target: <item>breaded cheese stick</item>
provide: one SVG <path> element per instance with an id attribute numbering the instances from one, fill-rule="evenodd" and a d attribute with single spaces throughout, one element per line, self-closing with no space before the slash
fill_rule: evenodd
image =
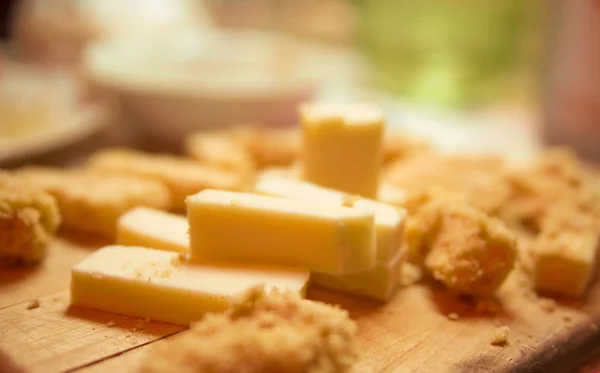
<path id="1" fill-rule="evenodd" d="M 218 131 L 200 131 L 192 134 L 186 138 L 184 146 L 186 154 L 190 157 L 203 163 L 216 166 L 224 169 L 231 170 L 242 173 L 249 173 L 253 172 L 256 166 L 252 154 L 242 142 L 235 139 L 233 135 L 228 130 L 222 130 Z"/>
<path id="2" fill-rule="evenodd" d="M 49 243 L 60 222 L 60 217 L 56 201 L 52 196 L 40 189 L 31 186 L 4 172 L 0 172 L 0 265 L 31 264 L 41 261 L 44 257 Z"/>
<path id="3" fill-rule="evenodd" d="M 88 162 L 87 166 L 90 171 L 108 174 L 117 174 L 141 177 L 159 181 L 166 185 L 170 191 L 172 204 L 171 209 L 178 212 L 185 212 L 185 197 L 206 189 L 218 189 L 238 191 L 244 188 L 249 180 L 235 172 L 221 169 L 217 167 L 200 164 L 194 161 L 180 157 L 170 155 L 146 153 L 134 150 L 115 148 L 102 151 L 92 156 Z"/>
<path id="4" fill-rule="evenodd" d="M 116 223 L 120 215 L 136 206 L 146 206 L 161 209 L 169 208 L 170 202 L 168 189 L 162 184 L 156 181 L 133 177 L 92 174 L 80 171 L 71 171 L 40 167 L 27 167 L 16 172 L 19 177 L 31 184 L 39 187 L 56 198 L 63 221 L 63 226 L 70 230 L 110 236 L 114 236 L 116 229 Z"/>
<path id="5" fill-rule="evenodd" d="M 226 373 L 239 372 L 252 373 L 275 372 L 291 372 L 318 373 L 326 372 L 349 373 L 359 357 L 355 338 L 358 329 L 356 323 L 349 318 L 347 311 L 322 303 L 302 299 L 297 293 L 274 290 L 267 293 L 259 286 L 247 292 L 223 314 L 207 314 L 203 320 L 192 325 L 191 329 L 169 342 L 156 347 L 144 360 L 139 368 L 138 373 L 197 372 Z"/>
<path id="6" fill-rule="evenodd" d="M 295 162 L 299 157 L 302 143 L 301 140 L 300 131 L 296 128 L 269 128 L 248 125 L 235 128 L 231 130 L 232 136 L 243 144 L 253 156 L 258 168 L 262 168 L 272 166 L 288 166 Z"/>
<path id="7" fill-rule="evenodd" d="M 428 251 L 426 255 L 424 264 L 427 271 L 437 280 L 441 282 L 449 289 L 457 293 L 469 295 L 484 296 L 491 295 L 504 281 L 514 266 L 517 257 L 516 238 L 504 225 L 501 221 L 486 215 L 466 204 L 452 203 L 434 202 L 426 206 L 419 213 L 417 223 L 425 230 L 421 232 L 425 237 L 423 241 L 428 244 Z"/>

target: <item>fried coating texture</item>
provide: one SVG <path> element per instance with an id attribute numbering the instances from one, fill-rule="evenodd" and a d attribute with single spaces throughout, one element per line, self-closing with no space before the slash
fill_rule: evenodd
<path id="1" fill-rule="evenodd" d="M 302 299 L 298 294 L 273 290 L 267 293 L 260 286 L 247 292 L 223 314 L 210 314 L 169 343 L 159 346 L 147 356 L 139 369 L 140 373 L 176 372 L 185 373 L 200 372 L 209 373 L 348 373 L 359 357 L 354 340 L 357 330 L 357 324 L 350 320 L 346 311 L 321 303 Z"/>
<path id="2" fill-rule="evenodd" d="M 45 256 L 46 250 L 52 236 L 55 232 L 60 223 L 60 217 L 56 201 L 52 196 L 40 189 L 30 186 L 12 175 L 0 171 L 0 265 L 33 264 L 42 261 Z"/>
<path id="3" fill-rule="evenodd" d="M 257 126 L 241 126 L 231 130 L 232 136 L 243 144 L 252 155 L 259 169 L 271 166 L 288 166 L 295 162 L 299 157 L 301 149 L 301 137 L 298 128 L 268 128 Z"/>
<path id="4" fill-rule="evenodd" d="M 504 225 L 501 221 L 485 214 L 469 205 L 463 196 L 437 189 L 423 190 L 408 200 L 407 207 L 412 214 L 407 226 L 406 239 L 409 260 L 424 267 L 432 277 L 441 282 L 449 289 L 460 294 L 483 296 L 491 295 L 503 282 L 514 266 L 517 256 L 517 239 Z"/>
<path id="5" fill-rule="evenodd" d="M 186 138 L 184 146 L 186 154 L 193 159 L 203 163 L 242 173 L 252 173 L 256 167 L 253 157 L 249 150 L 228 131 L 201 131 L 192 134 Z"/>
<path id="6" fill-rule="evenodd" d="M 424 187 L 435 187 L 442 190 L 465 196 L 470 204 L 487 214 L 496 214 L 510 195 L 510 188 L 505 179 L 505 163 L 500 157 L 486 156 L 477 157 L 458 155 L 445 155 L 433 153 L 424 153 L 405 159 L 401 159 L 391 164 L 388 169 L 385 176 L 386 180 L 409 192 L 418 191 Z"/>
<path id="7" fill-rule="evenodd" d="M 431 143 L 425 140 L 411 137 L 399 131 L 387 130 L 384 136 L 383 145 L 383 160 L 385 165 L 397 160 L 405 160 L 409 157 L 429 153 L 433 151 Z"/>
<path id="8" fill-rule="evenodd" d="M 59 209 L 63 219 L 63 225 L 66 229 L 112 237 L 116 231 L 116 223 L 120 215 L 132 208 L 138 206 L 145 206 L 160 209 L 165 209 L 169 207 L 170 201 L 169 193 L 165 185 L 158 182 L 134 177 L 98 175 L 79 171 L 72 171 L 42 167 L 28 167 L 16 171 L 16 175 L 23 180 L 42 189 L 53 196 L 58 203 Z"/>
<path id="9" fill-rule="evenodd" d="M 247 181 L 244 177 L 235 172 L 212 166 L 200 164 L 194 161 L 180 157 L 170 155 L 146 153 L 134 150 L 114 148 L 104 150 L 92 156 L 87 163 L 88 170 L 99 173 L 133 176 L 157 181 L 167 186 L 171 195 L 172 210 L 179 212 L 185 212 L 185 198 L 202 190 L 207 189 L 241 190 L 245 188 Z"/>
<path id="10" fill-rule="evenodd" d="M 508 180 L 511 190 L 510 198 L 503 205 L 499 215 L 510 225 L 517 226 L 537 234 L 542 230 L 543 221 L 547 218 L 548 212 L 557 206 L 578 205 L 577 211 L 595 216 L 596 221 L 600 219 L 600 184 L 593 173 L 584 166 L 573 152 L 564 148 L 558 148 L 545 151 L 533 165 L 520 168 L 508 174 Z"/>

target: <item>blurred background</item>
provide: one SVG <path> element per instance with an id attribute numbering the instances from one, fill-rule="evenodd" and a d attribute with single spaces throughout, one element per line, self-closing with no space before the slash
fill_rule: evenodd
<path id="1" fill-rule="evenodd" d="M 2 2 L 2 38 L 0 70 L 0 165 L 14 165 L 42 155 L 41 161 L 59 159 L 71 162 L 106 144 L 178 151 L 183 136 L 195 130 L 222 128 L 245 123 L 266 126 L 295 126 L 298 103 L 311 100 L 378 103 L 385 109 L 390 126 L 434 139 L 442 148 L 451 150 L 497 152 L 520 156 L 532 155 L 544 143 L 571 145 L 589 159 L 600 158 L 600 60 L 600 2 L 596 0 L 487 0 L 417 0 L 79 0 L 15 0 Z"/>

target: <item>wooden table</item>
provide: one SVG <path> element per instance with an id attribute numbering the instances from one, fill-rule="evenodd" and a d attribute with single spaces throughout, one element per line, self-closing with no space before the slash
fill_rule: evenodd
<path id="1" fill-rule="evenodd" d="M 594 286 L 587 299 L 582 302 L 558 302 L 555 310 L 549 309 L 527 295 L 523 288 L 523 277 L 515 273 L 500 291 L 495 306 L 477 310 L 477 305 L 468 300 L 457 298 L 430 283 L 401 288 L 391 302 L 385 305 L 320 289 L 309 289 L 309 298 L 338 304 L 347 309 L 360 326 L 359 341 L 362 359 L 356 371 L 393 372 L 564 372 L 578 365 L 594 347 L 600 345 L 598 326 L 600 314 L 600 286 Z M 68 286 L 70 268 L 96 248 L 109 242 L 70 236 L 57 239 L 46 262 L 38 268 L 18 269 L 2 269 L 0 273 L 0 372 L 126 372 L 134 370 L 140 359 L 157 343 L 168 343 L 169 337 L 183 329 L 169 324 L 149 322 L 108 313 L 69 306 Z M 496 325 L 510 326 L 509 344 L 503 347 L 490 345 Z M 39 308 L 27 309 L 32 299 L 40 300 Z M 454 321 L 447 317 L 451 313 L 457 313 L 460 317 Z"/>

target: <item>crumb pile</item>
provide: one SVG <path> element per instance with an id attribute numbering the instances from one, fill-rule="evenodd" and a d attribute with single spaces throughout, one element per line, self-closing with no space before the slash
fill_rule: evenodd
<path id="1" fill-rule="evenodd" d="M 1 172 L 0 177 L 0 264 L 12 265 L 22 263 L 27 264 L 39 262 L 44 258 L 50 239 L 58 227 L 60 220 L 57 203 L 52 196 L 21 181 L 11 175 Z"/>
<path id="2" fill-rule="evenodd" d="M 318 373 L 349 372 L 358 357 L 354 337 L 357 332 L 357 325 L 350 319 L 346 311 L 321 303 L 302 299 L 297 293 L 272 290 L 267 293 L 261 286 L 248 291 L 223 314 L 210 314 L 169 343 L 159 346 L 149 354 L 139 369 L 139 373 L 176 372 L 247 373 L 270 372 L 284 373 L 289 372 Z"/>

